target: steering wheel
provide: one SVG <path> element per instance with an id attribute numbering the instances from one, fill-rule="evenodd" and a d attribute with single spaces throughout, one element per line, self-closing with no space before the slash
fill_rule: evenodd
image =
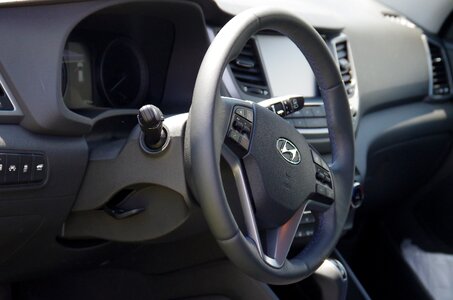
<path id="1" fill-rule="evenodd" d="M 189 184 L 202 209 L 211 231 L 228 258 L 242 270 L 257 280 L 274 284 L 287 284 L 299 281 L 312 274 L 332 252 L 342 232 L 349 209 L 353 183 L 354 161 L 354 140 L 348 100 L 336 63 L 321 37 L 313 28 L 291 12 L 275 7 L 262 7 L 250 9 L 236 16 L 222 28 L 210 46 L 200 67 L 193 95 L 193 100 L 186 127 L 185 156 Z M 252 35 L 263 29 L 275 30 L 289 37 L 306 57 L 315 75 L 325 106 L 333 159 L 329 166 L 295 128 L 278 115 L 256 103 L 219 96 L 219 87 L 224 69 L 231 60 L 235 58 Z M 304 249 L 289 260 L 287 256 L 305 208 L 316 214 L 318 221 L 313 237 Z M 241 230 L 229 206 L 222 180 L 220 161 L 222 156 L 233 172 L 246 230 Z"/>

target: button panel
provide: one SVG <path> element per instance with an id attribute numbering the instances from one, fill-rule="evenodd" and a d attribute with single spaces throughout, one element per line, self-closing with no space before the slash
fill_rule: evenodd
<path id="1" fill-rule="evenodd" d="M 253 110 L 246 107 L 239 106 L 235 107 L 233 116 L 229 128 L 228 137 L 237 144 L 244 150 L 248 151 L 250 143 L 251 136 L 253 128 Z"/>
<path id="2" fill-rule="evenodd" d="M 306 106 L 301 110 L 295 112 L 287 117 L 292 121 L 293 125 L 297 128 L 327 128 L 327 124 L 326 113 L 324 105 L 317 105 L 313 106 Z"/>
<path id="3" fill-rule="evenodd" d="M 295 236 L 296 238 L 300 238 L 302 239 L 311 237 L 314 233 L 315 229 L 316 221 L 314 214 L 311 211 L 307 210 L 306 212 L 305 210 L 301 219 L 300 224 L 297 231 Z"/>
<path id="4" fill-rule="evenodd" d="M 42 154 L 32 153 L 0 153 L 0 186 L 14 186 L 26 184 L 38 184 L 44 182 L 47 177 L 48 170 L 46 157 Z"/>
<path id="5" fill-rule="evenodd" d="M 326 198 L 334 200 L 333 182 L 329 167 L 322 157 L 316 151 L 312 150 L 312 157 L 315 164 L 316 170 L 316 181 L 317 179 L 316 188 L 316 193 Z"/>

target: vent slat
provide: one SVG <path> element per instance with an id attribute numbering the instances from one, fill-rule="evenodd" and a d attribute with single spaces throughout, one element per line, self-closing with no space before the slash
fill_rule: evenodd
<path id="1" fill-rule="evenodd" d="M 335 44 L 335 48 L 339 67 L 342 78 L 348 97 L 352 97 L 355 91 L 355 87 L 352 83 L 353 79 L 353 75 L 352 73 L 350 57 L 348 52 L 347 41 L 343 41 Z"/>
<path id="2" fill-rule="evenodd" d="M 251 94 L 257 97 L 265 98 L 269 98 L 269 90 L 255 42 L 252 38 L 246 44 L 237 58 L 230 62 L 230 68 L 239 86 L 244 93 Z"/>
<path id="3" fill-rule="evenodd" d="M 445 96 L 451 94 L 451 89 L 448 71 L 444 54 L 441 47 L 429 41 L 428 43 L 430 54 L 432 70 L 432 94 L 435 96 Z"/>

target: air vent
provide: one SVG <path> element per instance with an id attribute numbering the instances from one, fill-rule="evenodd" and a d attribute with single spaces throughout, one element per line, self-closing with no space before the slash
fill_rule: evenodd
<path id="1" fill-rule="evenodd" d="M 237 58 L 230 62 L 230 68 L 242 92 L 261 98 L 269 98 L 269 89 L 257 49 L 255 41 L 251 38 L 246 44 Z"/>
<path id="2" fill-rule="evenodd" d="M 450 76 L 448 72 L 447 61 L 443 49 L 438 45 L 430 41 L 428 44 L 430 52 L 431 63 L 432 69 L 432 79 L 431 90 L 433 96 L 445 96 L 450 95 L 451 91 L 451 87 Z"/>
<path id="3" fill-rule="evenodd" d="M 1 83 L 0 84 L 0 111 L 14 111 L 14 107 Z"/>
<path id="4" fill-rule="evenodd" d="M 351 60 L 347 43 L 347 41 L 340 41 L 335 44 L 335 49 L 339 67 L 348 97 L 352 97 L 355 92 L 355 87 L 352 69 Z"/>

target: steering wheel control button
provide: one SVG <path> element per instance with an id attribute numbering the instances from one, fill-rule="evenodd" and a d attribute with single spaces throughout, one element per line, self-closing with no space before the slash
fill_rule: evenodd
<path id="1" fill-rule="evenodd" d="M 251 109 L 247 108 L 245 110 L 245 117 L 248 121 L 253 123 L 253 111 Z"/>
<path id="2" fill-rule="evenodd" d="M 237 130 L 232 129 L 231 131 L 230 129 L 229 137 L 234 141 L 237 143 L 240 143 L 241 135 Z"/>
<path id="3" fill-rule="evenodd" d="M 311 150 L 313 159 L 313 162 L 317 165 L 325 169 L 325 170 L 329 170 L 329 166 L 328 165 L 321 156 L 321 155 L 316 152 L 317 151 Z"/>
<path id="4" fill-rule="evenodd" d="M 249 108 L 243 107 L 235 107 L 233 116 L 229 130 L 228 137 L 236 143 L 243 149 L 247 151 L 249 150 L 251 135 L 253 127 L 253 110 Z"/>
<path id="5" fill-rule="evenodd" d="M 300 224 L 312 224 L 316 221 L 314 216 L 312 212 L 308 210 L 304 212 L 302 217 L 301 220 Z"/>
<path id="6" fill-rule="evenodd" d="M 334 199 L 334 193 L 332 189 L 321 184 L 316 184 L 316 192 L 320 195 L 330 199 Z"/>
<path id="7" fill-rule="evenodd" d="M 239 142 L 242 147 L 247 150 L 249 147 L 250 142 L 248 138 L 246 138 L 248 137 L 244 135 L 242 136 L 241 137 L 240 142 Z"/>
<path id="8" fill-rule="evenodd" d="M 253 123 L 253 110 L 249 108 L 243 107 L 238 107 L 236 108 L 235 109 L 235 113 L 240 116 L 244 118 L 248 121 L 252 123 Z"/>
<path id="9" fill-rule="evenodd" d="M 319 182 L 332 188 L 332 181 L 330 173 L 326 170 L 319 167 L 317 167 L 316 174 L 316 178 Z"/>
<path id="10" fill-rule="evenodd" d="M 238 132 L 242 132 L 245 126 L 246 121 L 245 123 L 241 117 L 236 116 L 235 119 L 235 121 L 233 123 L 233 128 L 237 130 Z"/>
<path id="11" fill-rule="evenodd" d="M 279 138 L 276 145 L 277 149 L 283 158 L 288 162 L 295 165 L 299 164 L 301 160 L 301 156 L 300 152 L 296 146 L 290 141 L 284 138 Z"/>
<path id="12" fill-rule="evenodd" d="M 324 183 L 326 179 L 326 177 L 324 173 L 323 171 L 322 173 L 322 171 L 318 169 L 317 173 L 316 174 L 316 179 L 321 182 Z"/>
<path id="13" fill-rule="evenodd" d="M 245 118 L 245 108 L 239 107 L 240 108 L 236 108 L 235 113 Z"/>

